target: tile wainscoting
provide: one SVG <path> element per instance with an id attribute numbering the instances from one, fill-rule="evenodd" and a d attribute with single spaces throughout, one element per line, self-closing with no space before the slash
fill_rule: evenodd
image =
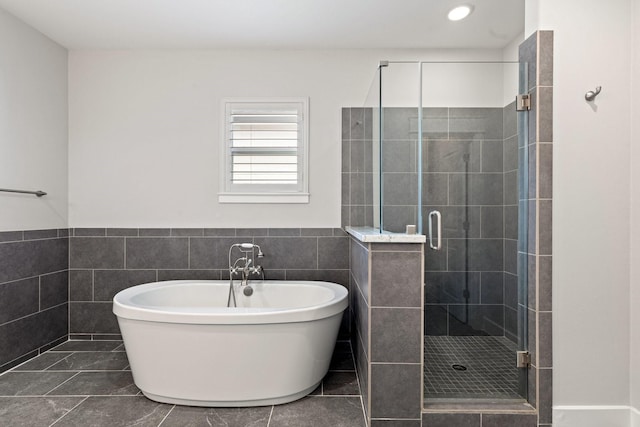
<path id="1" fill-rule="evenodd" d="M 111 313 L 113 296 L 122 289 L 146 282 L 182 279 L 227 279 L 228 249 L 234 243 L 249 241 L 260 245 L 266 256 L 261 260 L 267 279 L 284 280 L 318 280 L 334 282 L 349 287 L 349 239 L 342 229 L 329 228 L 236 229 L 192 228 L 76 228 L 0 232 L 0 372 L 5 371 L 68 339 L 118 339 L 120 334 L 115 316 Z M 340 337 L 348 340 L 350 321 L 346 312 Z"/>
<path id="2" fill-rule="evenodd" d="M 260 260 L 267 280 L 318 280 L 334 282 L 349 287 L 349 239 L 341 229 L 324 228 L 248 229 L 173 229 L 78 228 L 71 230 L 69 246 L 69 334 L 72 339 L 117 339 L 120 333 L 116 319 L 112 312 L 112 299 L 118 291 L 138 284 L 158 281 L 191 279 L 198 280 L 226 280 L 228 276 L 228 250 L 233 243 L 251 242 L 260 245 L 266 256 Z M 340 337 L 349 339 L 349 322 L 346 313 Z"/>
<path id="3" fill-rule="evenodd" d="M 68 275 L 68 250 L 69 244 L 68 229 L 48 229 L 46 230 L 12 231 L 0 232 L 0 373 L 35 356 L 67 339 L 68 335 L 68 295 L 67 291 Z"/>

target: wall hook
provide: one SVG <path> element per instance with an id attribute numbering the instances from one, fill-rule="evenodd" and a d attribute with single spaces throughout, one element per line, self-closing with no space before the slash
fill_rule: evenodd
<path id="1" fill-rule="evenodd" d="M 585 95 L 585 99 L 590 102 L 595 100 L 596 96 L 601 92 L 601 86 L 597 86 L 594 93 L 594 91 L 588 91 Z"/>

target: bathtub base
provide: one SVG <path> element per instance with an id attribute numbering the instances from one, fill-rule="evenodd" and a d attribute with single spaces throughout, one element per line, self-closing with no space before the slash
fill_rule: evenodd
<path id="1" fill-rule="evenodd" d="M 302 398 L 315 390 L 319 386 L 321 382 L 318 383 L 300 392 L 285 396 L 274 398 L 269 398 L 254 400 L 232 401 L 209 401 L 182 399 L 156 395 L 141 390 L 144 396 L 151 400 L 164 403 L 188 406 L 205 407 L 249 407 L 268 406 L 289 403 Z"/>
<path id="2" fill-rule="evenodd" d="M 194 406 L 229 407 L 269 405 L 288 402 L 301 398 L 314 390 L 326 374 L 328 370 L 342 317 L 342 313 L 331 317 L 311 322 L 265 325 L 189 325 L 167 324 L 118 318 L 135 385 L 150 399 L 166 403 L 176 403 Z"/>

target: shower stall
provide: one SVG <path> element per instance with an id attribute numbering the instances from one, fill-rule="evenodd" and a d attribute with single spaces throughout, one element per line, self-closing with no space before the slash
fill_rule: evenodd
<path id="1" fill-rule="evenodd" d="M 425 407 L 453 400 L 526 402 L 527 398 L 528 345 L 527 340 L 527 257 L 529 180 L 528 166 L 526 97 L 517 99 L 517 94 L 527 92 L 527 64 L 512 62 L 459 62 L 381 61 L 359 120 L 350 121 L 351 132 L 361 132 L 363 164 L 354 166 L 352 155 L 346 216 L 351 227 L 368 227 L 384 234 L 416 232 L 428 236 L 424 254 L 423 393 Z M 351 154 L 358 142 L 352 137 Z"/>

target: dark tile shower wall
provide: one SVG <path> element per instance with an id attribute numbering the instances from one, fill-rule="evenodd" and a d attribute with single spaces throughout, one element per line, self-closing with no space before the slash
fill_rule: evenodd
<path id="1" fill-rule="evenodd" d="M 421 296 L 423 255 L 423 244 L 362 243 L 351 237 L 351 307 L 353 323 L 351 338 L 367 421 L 371 426 L 389 423 L 396 425 L 413 425 L 420 422 L 422 380 L 422 301 Z"/>
<path id="2" fill-rule="evenodd" d="M 513 284 L 517 269 L 517 133 L 515 107 L 514 103 L 503 108 L 423 108 L 422 188 L 423 204 L 422 208 L 423 232 L 428 229 L 427 218 L 431 210 L 439 210 L 443 216 L 443 249 L 439 252 L 427 251 L 426 269 L 427 335 L 464 335 L 473 334 L 506 335 L 515 338 L 515 325 L 509 323 L 509 330 L 505 330 L 506 322 L 515 318 L 505 308 L 505 283 Z M 389 231 L 404 232 L 406 224 L 417 224 L 418 158 L 417 134 L 418 112 L 416 108 L 385 108 L 383 115 L 383 133 L 382 158 L 384 206 L 383 210 L 384 228 Z"/>
<path id="3" fill-rule="evenodd" d="M 385 230 L 393 232 L 406 232 L 406 225 L 417 225 L 418 217 L 418 147 L 417 143 L 418 133 L 418 108 L 383 108 L 381 157 L 383 208 L 383 226 Z"/>
<path id="4" fill-rule="evenodd" d="M 529 171 L 528 228 L 529 234 L 528 247 L 520 249 L 521 262 L 526 262 L 528 273 L 528 345 L 532 362 L 529 371 L 529 401 L 538 409 L 539 425 L 550 426 L 552 422 L 552 277 L 552 172 L 553 135 L 553 31 L 539 31 L 528 38 L 520 47 L 520 62 L 528 63 L 529 84 L 528 91 L 532 98 L 527 149 L 529 153 Z"/>
<path id="5" fill-rule="evenodd" d="M 342 206 L 341 223 L 343 227 L 348 225 L 355 226 L 373 226 L 373 163 L 372 142 L 373 117 L 371 108 L 342 108 Z"/>
<path id="6" fill-rule="evenodd" d="M 183 279 L 207 279 L 216 280 L 228 278 L 228 250 L 233 243 L 250 242 L 260 245 L 266 256 L 259 261 L 265 270 L 266 278 L 274 280 L 317 280 L 330 281 L 349 287 L 349 255 L 348 236 L 340 229 L 323 228 L 247 229 L 132 229 L 102 228 L 96 229 L 78 228 L 71 231 L 69 255 L 69 333 L 73 339 L 100 339 L 118 336 L 119 331 L 116 319 L 112 312 L 112 299 L 117 292 L 128 287 L 147 282 Z M 343 340 L 349 337 L 349 321 L 346 315 L 341 332 Z"/>
<path id="7" fill-rule="evenodd" d="M 0 373 L 38 354 L 67 339 L 68 333 L 68 251 L 69 243 L 67 230 L 49 229 L 45 230 L 15 231 L 0 232 Z"/>
<path id="8" fill-rule="evenodd" d="M 517 341 L 517 294 L 518 142 L 515 102 L 501 108 L 423 108 L 422 189 L 423 204 L 422 208 L 423 234 L 428 228 L 427 220 L 430 210 L 439 210 L 443 216 L 443 248 L 439 253 L 427 249 L 425 270 L 426 298 L 426 333 L 430 335 L 458 335 L 481 334 L 506 336 L 513 341 Z M 386 108 L 383 112 L 381 156 L 384 230 L 403 233 L 407 224 L 417 224 L 418 158 L 417 134 L 418 112 L 417 108 Z M 372 140 L 372 110 L 367 108 L 344 108 L 342 112 L 343 124 L 343 176 L 343 225 L 368 226 L 373 225 Z"/>
<path id="9" fill-rule="evenodd" d="M 505 242 L 505 202 L 517 206 L 517 193 L 504 173 L 504 108 L 429 108 L 424 111 L 426 133 L 423 142 L 423 181 L 425 190 L 423 196 L 423 231 L 428 229 L 427 219 L 430 211 L 437 210 L 443 214 L 443 249 L 438 252 L 427 250 L 425 271 L 426 335 L 504 335 L 504 271 L 517 272 L 511 261 L 516 259 L 516 247 Z"/>

